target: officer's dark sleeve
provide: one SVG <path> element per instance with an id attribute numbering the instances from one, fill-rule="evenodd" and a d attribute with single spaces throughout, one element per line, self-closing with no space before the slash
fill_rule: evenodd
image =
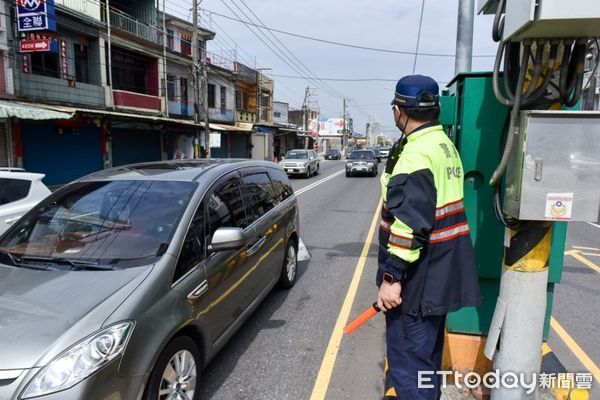
<path id="1" fill-rule="evenodd" d="M 385 270 L 393 275 L 400 280 L 408 268 L 419 259 L 423 247 L 427 245 L 435 220 L 435 215 L 437 194 L 433 174 L 430 168 L 427 159 L 418 155 L 403 155 L 397 164 L 387 188 L 387 206 L 395 218 L 391 228 L 391 232 L 388 244 L 388 257 L 385 264 Z"/>

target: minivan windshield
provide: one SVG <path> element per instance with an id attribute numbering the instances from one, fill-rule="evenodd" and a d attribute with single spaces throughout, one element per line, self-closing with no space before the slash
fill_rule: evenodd
<path id="1" fill-rule="evenodd" d="M 285 156 L 286 159 L 307 159 L 308 157 L 308 153 L 305 151 L 288 151 Z"/>
<path id="2" fill-rule="evenodd" d="M 145 181 L 123 180 L 119 181 L 84 182 L 72 184 L 52 195 L 35 207 L 0 239 L 0 256 L 3 262 L 10 262 L 16 266 L 33 266 L 40 263 L 60 263 L 83 269 L 101 270 L 100 265 L 122 268 L 147 264 L 164 253 L 185 209 L 188 205 L 197 184 L 190 182 Z"/>
<path id="3" fill-rule="evenodd" d="M 370 151 L 354 151 L 348 158 L 353 160 L 356 159 L 358 160 L 361 159 L 372 159 L 374 158 L 374 154 L 373 152 L 369 150 Z"/>

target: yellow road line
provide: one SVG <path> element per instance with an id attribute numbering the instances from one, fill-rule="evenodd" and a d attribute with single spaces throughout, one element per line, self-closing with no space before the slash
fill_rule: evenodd
<path id="1" fill-rule="evenodd" d="M 577 250 L 571 250 L 564 253 L 565 255 L 569 255 L 576 259 L 591 269 L 599 273 L 600 273 L 600 266 L 599 266 L 581 255 Z"/>
<path id="2" fill-rule="evenodd" d="M 379 210 L 381 209 L 382 201 L 381 199 L 378 205 L 370 228 L 351 282 L 328 344 L 310 399 L 313 400 L 324 400 L 326 395 L 337 356 L 343 335 L 343 329 L 347 322 L 358 288 L 359 283 L 365 266 L 369 249 L 373 239 L 374 233 L 379 221 Z"/>
<path id="3" fill-rule="evenodd" d="M 556 320 L 554 317 L 551 317 L 550 323 L 553 330 L 555 331 L 570 350 L 584 366 L 594 377 L 597 382 L 600 382 L 600 369 L 590 358 L 583 350 L 575 341 L 564 329 Z"/>
<path id="4" fill-rule="evenodd" d="M 585 250 L 600 251 L 600 248 L 591 247 L 575 246 L 571 246 L 575 249 L 581 250 Z"/>

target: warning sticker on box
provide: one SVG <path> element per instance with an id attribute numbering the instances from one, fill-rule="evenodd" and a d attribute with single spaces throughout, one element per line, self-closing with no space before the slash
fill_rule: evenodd
<path id="1" fill-rule="evenodd" d="M 545 218 L 549 219 L 558 220 L 570 220 L 572 217 L 573 193 L 548 193 L 546 199 Z"/>

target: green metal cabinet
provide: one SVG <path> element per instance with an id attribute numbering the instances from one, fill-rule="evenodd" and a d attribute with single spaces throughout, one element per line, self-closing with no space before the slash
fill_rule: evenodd
<path id="1" fill-rule="evenodd" d="M 477 266 L 483 300 L 480 306 L 463 309 L 448 316 L 447 328 L 450 332 L 486 335 L 489 329 L 499 291 L 505 236 L 505 229 L 495 216 L 493 206 L 494 190 L 487 184 L 500 159 L 503 142 L 503 133 L 510 109 L 498 103 L 493 93 L 491 72 L 461 74 L 448 84 L 440 99 L 442 110 L 440 120 L 460 152 L 465 173 L 464 201 L 477 259 Z M 548 304 L 544 337 L 547 337 L 555 283 L 559 282 L 561 278 L 567 223 L 555 223 L 553 227 L 552 248 L 550 260 L 550 272 L 548 288 Z"/>

